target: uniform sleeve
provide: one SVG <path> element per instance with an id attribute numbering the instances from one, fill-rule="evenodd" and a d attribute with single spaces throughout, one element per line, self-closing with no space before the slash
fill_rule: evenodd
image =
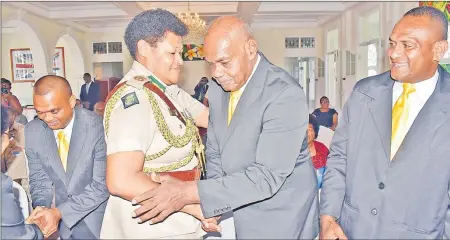
<path id="1" fill-rule="evenodd" d="M 192 115 L 193 119 L 196 119 L 199 115 L 205 111 L 206 107 L 202 103 L 195 99 L 190 95 L 188 93 L 181 89 L 180 88 L 176 96 L 177 103 L 178 103 Z"/>
<path id="2" fill-rule="evenodd" d="M 109 120 L 109 126 L 107 136 L 107 155 L 113 154 L 118 152 L 137 151 L 141 151 L 145 153 L 149 147 L 152 141 L 156 128 L 156 122 L 154 119 L 153 112 L 147 96 L 143 90 L 137 90 L 136 90 L 126 94 L 136 94 L 138 102 L 130 106 L 130 102 L 126 107 L 124 102 L 120 99 L 117 107 L 113 111 Z"/>

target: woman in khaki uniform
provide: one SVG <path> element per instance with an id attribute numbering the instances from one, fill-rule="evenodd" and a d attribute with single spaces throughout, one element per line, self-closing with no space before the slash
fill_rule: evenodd
<path id="1" fill-rule="evenodd" d="M 134 61 L 132 68 L 110 94 L 106 104 L 104 122 L 107 145 L 107 169 L 106 180 L 108 188 L 111 193 L 106 209 L 100 239 L 161 239 L 165 238 L 176 239 L 199 239 L 205 234 L 199 220 L 204 220 L 199 205 L 191 205 L 172 215 L 160 224 L 139 223 L 139 219 L 132 218 L 132 213 L 138 206 L 132 206 L 130 200 L 142 193 L 158 185 L 150 179 L 149 172 L 164 172 L 183 180 L 198 180 L 203 159 L 203 146 L 199 138 L 197 126 L 207 127 L 209 112 L 207 108 L 176 85 L 183 62 L 180 54 L 183 48 L 181 39 L 187 32 L 186 26 L 170 12 L 159 9 L 144 12 L 136 16 L 127 27 L 125 34 L 125 41 Z"/>

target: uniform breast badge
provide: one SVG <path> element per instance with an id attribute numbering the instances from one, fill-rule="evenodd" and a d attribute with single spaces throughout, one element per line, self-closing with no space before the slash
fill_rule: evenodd
<path id="1" fill-rule="evenodd" d="M 139 101 L 135 92 L 132 92 L 127 94 L 121 98 L 124 108 L 125 109 L 134 105 L 139 104 Z"/>
<path id="2" fill-rule="evenodd" d="M 138 81 L 144 81 L 149 80 L 149 79 L 143 76 L 135 76 L 134 79 Z"/>

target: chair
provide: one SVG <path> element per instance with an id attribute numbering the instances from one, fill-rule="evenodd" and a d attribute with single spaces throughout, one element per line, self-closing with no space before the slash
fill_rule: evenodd
<path id="1" fill-rule="evenodd" d="M 24 219 L 26 219 L 29 215 L 30 211 L 29 207 L 28 198 L 26 192 L 20 184 L 14 181 L 13 182 L 13 191 L 16 199 L 18 199 L 20 207 L 21 208 Z"/>

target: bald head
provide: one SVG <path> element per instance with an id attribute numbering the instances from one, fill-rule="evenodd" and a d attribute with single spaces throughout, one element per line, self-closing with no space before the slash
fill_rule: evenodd
<path id="1" fill-rule="evenodd" d="M 257 60 L 257 44 L 248 25 L 242 19 L 232 16 L 226 16 L 216 19 L 210 26 L 205 37 L 204 46 L 204 50 L 205 60 L 211 63 L 212 71 L 213 76 L 225 91 L 235 91 L 241 88 L 247 81 L 252 72 Z"/>
<path id="2" fill-rule="evenodd" d="M 221 37 L 230 38 L 230 40 L 239 40 L 244 41 L 249 39 L 253 37 L 250 29 L 248 25 L 242 19 L 232 16 L 224 16 L 216 19 L 211 25 L 208 29 L 206 37 Z"/>
<path id="3" fill-rule="evenodd" d="M 39 118 L 47 124 L 50 129 L 55 130 L 64 129 L 70 122 L 73 118 L 74 114 L 74 108 L 76 104 L 76 99 L 72 92 L 69 82 L 65 78 L 53 75 L 47 75 L 37 80 L 34 86 L 34 90 L 33 99 L 34 107 Z"/>
<path id="4" fill-rule="evenodd" d="M 34 86 L 34 93 L 37 95 L 46 95 L 51 92 L 58 91 L 68 95 L 66 96 L 69 97 L 72 95 L 72 90 L 69 82 L 64 78 L 59 76 L 53 75 L 47 75 L 42 77 L 37 80 Z"/>

